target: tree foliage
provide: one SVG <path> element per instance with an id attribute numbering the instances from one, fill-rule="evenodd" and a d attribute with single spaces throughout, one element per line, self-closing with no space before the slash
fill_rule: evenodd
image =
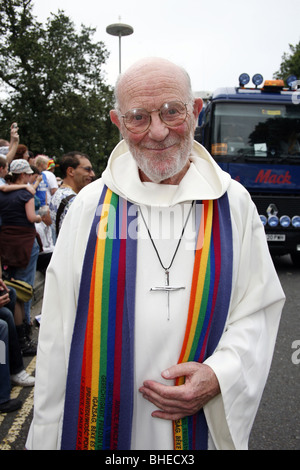
<path id="1" fill-rule="evenodd" d="M 286 80 L 289 75 L 295 75 L 299 81 L 300 79 L 300 42 L 294 46 L 294 45 L 289 44 L 290 53 L 284 53 L 282 57 L 282 61 L 279 69 L 274 75 L 275 78 Z"/>
<path id="2" fill-rule="evenodd" d="M 82 25 L 78 33 L 72 21 L 60 10 L 49 17 L 44 27 L 32 14 L 32 0 L 0 0 L 0 92 L 1 96 L 0 121 L 0 138 L 8 139 L 8 130 L 12 122 L 17 121 L 19 125 L 21 142 L 25 144 L 35 153 L 43 153 L 60 158 L 64 152 L 75 150 L 88 153 L 98 174 L 104 167 L 106 158 L 118 140 L 118 131 L 109 119 L 109 111 L 113 106 L 113 91 L 105 82 L 102 69 L 109 54 L 102 42 L 92 42 L 95 29 Z"/>

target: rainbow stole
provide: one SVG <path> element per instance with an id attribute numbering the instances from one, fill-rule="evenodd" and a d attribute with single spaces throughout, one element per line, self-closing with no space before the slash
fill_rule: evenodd
<path id="1" fill-rule="evenodd" d="M 137 222 L 137 208 L 104 186 L 91 228 L 84 260 L 68 368 L 61 446 L 62 450 L 130 449 L 133 408 L 134 385 L 134 333 L 137 238 L 136 226 Z M 194 361 L 203 362 L 215 349 L 223 331 L 228 312 L 231 290 L 232 266 L 232 240 L 230 215 L 227 193 L 220 200 L 199 202 L 203 207 L 197 243 L 186 333 L 179 362 Z M 207 425 L 202 410 L 194 416 L 173 422 L 174 438 L 174 449 L 207 449 Z M 177 383 L 183 383 L 181 378 Z"/>

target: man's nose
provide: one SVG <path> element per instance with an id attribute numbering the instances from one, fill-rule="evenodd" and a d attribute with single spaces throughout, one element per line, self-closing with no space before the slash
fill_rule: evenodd
<path id="1" fill-rule="evenodd" d="M 158 113 L 156 112 L 151 114 L 151 122 L 148 131 L 148 136 L 152 139 L 157 141 L 161 141 L 165 139 L 169 133 L 169 129 L 167 125 L 162 121 Z"/>

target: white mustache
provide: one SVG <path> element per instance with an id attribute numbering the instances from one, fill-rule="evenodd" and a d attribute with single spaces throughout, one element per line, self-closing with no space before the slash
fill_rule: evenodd
<path id="1" fill-rule="evenodd" d="M 178 140 L 176 139 L 172 139 L 162 142 L 158 142 L 154 144 L 151 144 L 151 146 L 145 145 L 144 146 L 145 149 L 150 150 L 162 150 L 172 146 L 178 143 Z"/>

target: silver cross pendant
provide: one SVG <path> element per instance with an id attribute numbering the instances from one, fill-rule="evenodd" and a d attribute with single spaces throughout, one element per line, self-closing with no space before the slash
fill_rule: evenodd
<path id="1" fill-rule="evenodd" d="M 170 292 L 186 289 L 183 287 L 170 286 L 169 281 L 169 271 L 167 270 L 165 270 L 165 285 L 161 287 L 154 287 L 149 290 L 152 291 L 162 291 L 167 293 L 167 319 L 169 322 L 170 318 L 170 301 L 169 296 Z"/>

